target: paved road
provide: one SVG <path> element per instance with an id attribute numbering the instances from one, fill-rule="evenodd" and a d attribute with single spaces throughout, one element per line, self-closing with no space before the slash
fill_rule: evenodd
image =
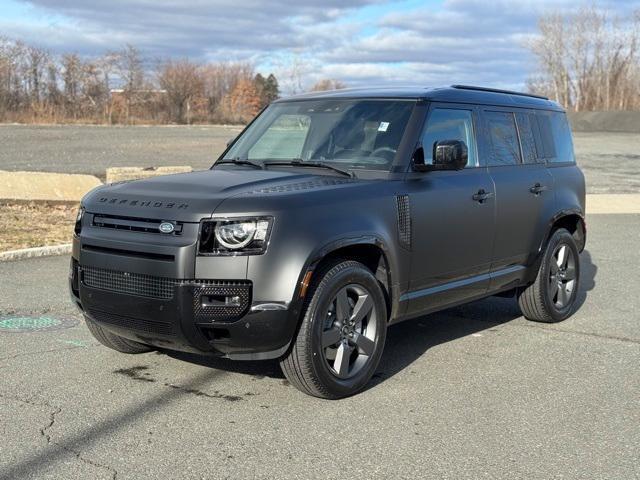
<path id="1" fill-rule="evenodd" d="M 240 132 L 240 127 L 212 126 L 145 126 L 123 127 L 89 126 L 46 126 L 0 125 L 0 170 L 47 171 L 65 173 L 88 173 L 104 179 L 106 167 L 143 166 L 190 165 L 196 169 L 208 169 L 225 147 L 226 143 Z"/>
<path id="2" fill-rule="evenodd" d="M 90 478 L 95 479 L 162 478 L 277 478 L 281 479 L 316 478 L 525 478 L 529 479 L 574 478 L 640 479 L 640 295 L 640 216 L 604 215 L 589 217 L 589 250 L 582 255 L 583 276 L 582 307 L 572 318 L 558 325 L 532 324 L 521 318 L 512 300 L 493 298 L 396 326 L 389 331 L 387 348 L 376 378 L 364 393 L 338 402 L 308 398 L 287 384 L 275 363 L 231 363 L 178 354 L 120 355 L 98 345 L 82 325 L 46 333 L 0 333 L 0 424 L 3 441 L 0 459 L 0 478 Z M 78 318 L 66 297 L 67 258 L 52 258 L 0 264 L 0 312 Z"/>
<path id="3" fill-rule="evenodd" d="M 143 166 L 190 165 L 196 169 L 207 169 L 223 150 L 228 140 L 239 133 L 240 127 L 202 126 L 107 127 L 101 126 L 38 126 L 0 125 L 0 170 L 49 171 L 67 173 L 89 173 L 104 179 L 106 168 L 121 166 Z M 586 176 L 588 193 L 640 193 L 640 135 L 620 133 L 578 133 L 575 137 L 577 159 Z"/>

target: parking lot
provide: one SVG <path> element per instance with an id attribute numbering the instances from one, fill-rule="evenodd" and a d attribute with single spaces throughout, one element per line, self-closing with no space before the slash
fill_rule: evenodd
<path id="1" fill-rule="evenodd" d="M 67 125 L 57 126 L 0 125 L 0 170 L 19 171 L 45 171 L 63 173 L 82 173 L 95 175 L 104 180 L 106 168 L 129 166 L 149 167 L 154 166 L 188 165 L 196 169 L 208 169 L 225 147 L 226 143 L 240 132 L 241 127 L 208 125 L 186 126 L 144 126 L 126 127 L 80 126 Z M 640 152 L 640 135 L 633 133 L 599 132 L 575 132 L 574 138 L 577 161 L 586 175 L 587 193 L 640 193 L 640 179 L 637 166 L 640 156 L 632 152 Z"/>
<path id="2" fill-rule="evenodd" d="M 588 245 L 582 256 L 582 281 L 579 311 L 567 321 L 553 325 L 531 323 L 522 318 L 513 299 L 492 298 L 391 327 L 381 367 L 365 392 L 341 401 L 324 401 L 305 396 L 287 384 L 276 363 L 236 363 L 168 352 L 126 356 L 101 347 L 89 334 L 67 297 L 68 257 L 53 257 L 0 264 L 0 315 L 13 317 L 0 332 L 0 423 L 3 441 L 0 459 L 0 479 L 91 478 L 213 478 L 324 478 L 592 478 L 625 479 L 640 478 L 640 280 L 640 215 L 593 215 L 588 217 Z M 43 317 L 39 325 L 47 330 L 18 332 L 8 327 L 18 325 L 18 317 Z"/>

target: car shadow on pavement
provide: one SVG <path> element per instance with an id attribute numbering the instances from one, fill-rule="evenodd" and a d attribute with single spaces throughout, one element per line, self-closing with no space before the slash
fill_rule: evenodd
<path id="1" fill-rule="evenodd" d="M 108 470 L 112 477 L 116 479 L 117 473 L 115 466 L 99 463 L 95 460 L 86 460 L 84 455 L 91 456 L 89 450 L 98 443 L 111 436 L 130 427 L 142 418 L 149 416 L 151 412 L 160 412 L 171 404 L 180 400 L 191 391 L 198 391 L 209 386 L 225 373 L 214 370 L 208 370 L 197 374 L 178 388 L 163 388 L 156 394 L 139 403 L 120 410 L 108 417 L 97 421 L 76 433 L 64 435 L 53 435 L 49 429 L 57 422 L 61 422 L 58 415 L 67 413 L 65 408 L 55 408 L 47 403 L 41 405 L 51 409 L 49 425 L 39 431 L 46 440 L 46 449 L 39 449 L 5 469 L 0 471 L 0 478 L 5 479 L 40 478 L 39 471 L 46 472 L 49 465 L 54 464 L 70 457 L 79 459 L 96 467 Z M 24 403 L 40 405 L 33 402 Z"/>
<path id="2" fill-rule="evenodd" d="M 522 316 L 515 297 L 490 297 L 467 304 L 438 312 L 391 326 L 388 331 L 384 353 L 377 371 L 367 388 L 369 389 L 391 377 L 408 367 L 432 347 L 505 324 Z M 163 353 L 175 359 L 228 372 L 253 376 L 259 378 L 266 377 L 280 379 L 284 378 L 277 361 L 235 361 L 180 352 L 167 351 Z M 577 298 L 576 308 L 580 308 L 586 300 L 589 291 L 595 288 L 595 278 L 598 268 L 593 262 L 590 253 L 585 250 L 581 255 L 581 283 Z"/>
<path id="3" fill-rule="evenodd" d="M 584 250 L 580 256 L 580 289 L 576 301 L 576 309 L 579 309 L 585 302 L 589 292 L 596 288 L 596 282 L 595 280 L 598 270 L 597 265 L 593 261 L 591 254 L 588 250 Z"/>

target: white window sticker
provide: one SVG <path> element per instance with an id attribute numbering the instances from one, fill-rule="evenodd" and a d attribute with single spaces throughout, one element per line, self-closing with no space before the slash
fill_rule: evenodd
<path id="1" fill-rule="evenodd" d="M 390 124 L 389 122 L 380 122 L 378 129 L 379 132 L 386 132 Z"/>

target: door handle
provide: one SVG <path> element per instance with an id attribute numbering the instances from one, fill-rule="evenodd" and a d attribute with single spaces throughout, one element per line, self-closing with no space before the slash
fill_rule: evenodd
<path id="1" fill-rule="evenodd" d="M 540 184 L 541 183 L 537 183 L 533 186 L 529 188 L 530 192 L 536 195 L 538 195 L 548 189 L 548 187 Z"/>
<path id="2" fill-rule="evenodd" d="M 487 192 L 483 189 L 480 189 L 477 193 L 472 196 L 473 200 L 479 202 L 479 203 L 483 203 L 488 199 L 492 198 L 495 194 L 492 192 Z"/>

